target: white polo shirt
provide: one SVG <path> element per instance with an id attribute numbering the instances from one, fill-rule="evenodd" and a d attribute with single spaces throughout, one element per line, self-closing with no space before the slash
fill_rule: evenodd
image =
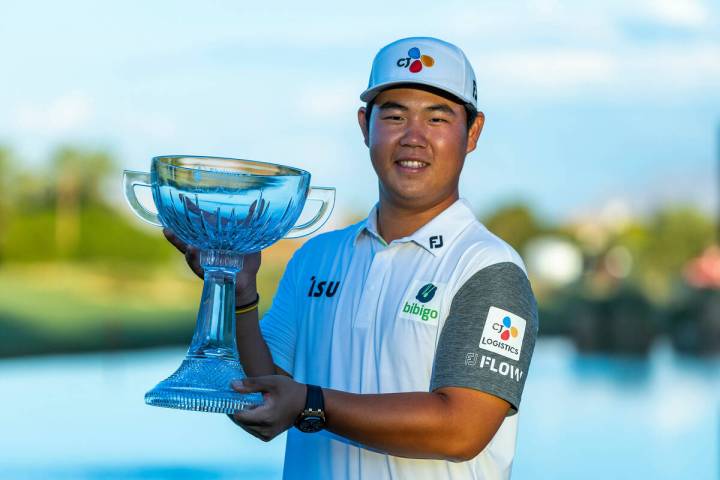
<path id="1" fill-rule="evenodd" d="M 507 400 L 513 408 L 488 446 L 474 460 L 458 463 L 444 461 L 402 458 L 372 451 L 326 431 L 308 435 L 293 428 L 288 431 L 284 473 L 284 479 L 509 479 L 517 432 L 517 411 L 537 332 L 537 310 L 521 259 L 515 251 L 476 220 L 467 202 L 460 199 L 413 234 L 386 244 L 377 232 L 377 205 L 361 223 L 312 238 L 300 248 L 289 262 L 272 305 L 261 321 L 261 328 L 276 365 L 290 373 L 297 381 L 354 393 L 428 392 L 444 386 L 461 386 L 484 391 Z"/>

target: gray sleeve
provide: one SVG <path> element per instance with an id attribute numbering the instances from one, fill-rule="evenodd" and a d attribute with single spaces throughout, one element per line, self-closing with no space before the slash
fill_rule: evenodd
<path id="1" fill-rule="evenodd" d="M 452 301 L 449 313 L 443 327 L 436 350 L 430 387 L 431 391 L 448 386 L 467 387 L 494 395 L 511 403 L 510 416 L 518 410 L 534 347 L 538 329 L 537 305 L 526 275 L 520 267 L 510 262 L 503 262 L 484 268 L 473 275 L 458 291 Z"/>

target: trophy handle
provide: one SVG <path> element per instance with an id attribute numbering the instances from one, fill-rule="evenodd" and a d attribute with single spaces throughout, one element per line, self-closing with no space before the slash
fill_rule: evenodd
<path id="1" fill-rule="evenodd" d="M 322 205 L 314 217 L 307 222 L 292 228 L 283 238 L 287 239 L 296 238 L 308 235 L 316 231 L 324 225 L 330 216 L 334 207 L 336 189 L 331 187 L 310 187 L 306 201 L 313 200 L 321 201 Z"/>
<path id="2" fill-rule="evenodd" d="M 135 194 L 135 186 L 151 187 L 150 173 L 127 170 L 124 170 L 123 180 L 124 194 L 126 200 L 135 214 L 143 220 L 156 226 L 163 226 L 159 219 L 158 215 L 149 211 L 140 204 Z"/>

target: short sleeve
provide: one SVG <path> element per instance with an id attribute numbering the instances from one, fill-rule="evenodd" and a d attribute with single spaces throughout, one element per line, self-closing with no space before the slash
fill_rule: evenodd
<path id="1" fill-rule="evenodd" d="M 438 342 L 433 367 L 430 390 L 451 386 L 472 388 L 504 399 L 511 404 L 510 415 L 515 414 L 519 407 L 538 331 L 537 305 L 525 272 L 516 263 L 502 262 L 481 269 L 468 279 L 454 296 Z"/>
<path id="2" fill-rule="evenodd" d="M 298 251 L 287 264 L 284 274 L 280 281 L 270 308 L 260 321 L 260 330 L 272 356 L 274 364 L 292 375 L 293 373 L 296 347 L 297 331 L 296 303 L 297 299 L 296 284 L 296 268 Z"/>

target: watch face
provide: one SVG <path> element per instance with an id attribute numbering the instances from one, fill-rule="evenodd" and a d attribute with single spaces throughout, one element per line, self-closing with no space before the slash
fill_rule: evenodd
<path id="1" fill-rule="evenodd" d="M 318 416 L 307 416 L 300 421 L 297 425 L 298 429 L 306 433 L 312 433 L 317 432 L 323 429 L 324 425 L 324 419 Z"/>

